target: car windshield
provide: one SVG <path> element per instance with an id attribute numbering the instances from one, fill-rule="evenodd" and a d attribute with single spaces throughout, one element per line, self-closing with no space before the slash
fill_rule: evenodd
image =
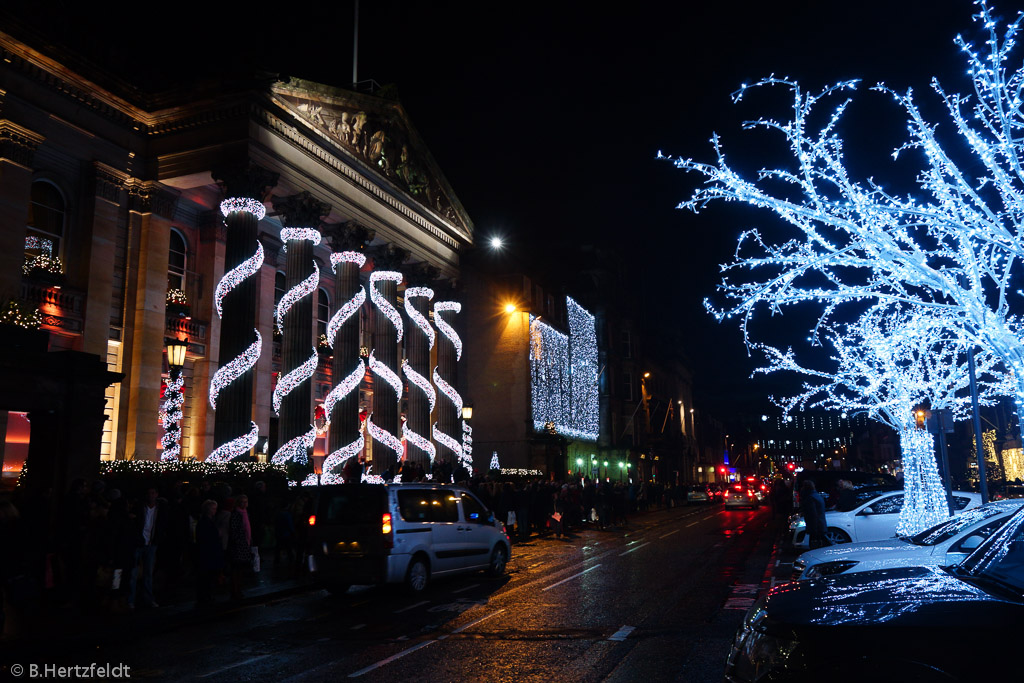
<path id="1" fill-rule="evenodd" d="M 981 545 L 957 567 L 959 573 L 965 573 L 979 579 L 987 579 L 1011 588 L 1020 593 L 1024 593 L 1024 508 L 1017 512 L 995 533 Z"/>
<path id="2" fill-rule="evenodd" d="M 944 542 L 984 520 L 989 519 L 997 515 L 1011 512 L 1012 508 L 1002 505 L 985 505 L 952 517 L 907 539 L 911 543 L 922 546 L 931 546 Z"/>

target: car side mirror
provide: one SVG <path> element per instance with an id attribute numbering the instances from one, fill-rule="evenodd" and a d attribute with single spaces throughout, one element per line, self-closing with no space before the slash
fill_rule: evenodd
<path id="1" fill-rule="evenodd" d="M 873 507 L 869 506 L 860 511 L 859 515 L 870 515 L 875 514 L 875 511 Z"/>
<path id="2" fill-rule="evenodd" d="M 984 539 L 981 535 L 971 535 L 962 541 L 960 548 L 964 551 L 972 551 L 978 548 Z"/>

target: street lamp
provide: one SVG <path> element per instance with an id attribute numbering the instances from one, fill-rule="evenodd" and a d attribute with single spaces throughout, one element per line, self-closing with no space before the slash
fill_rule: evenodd
<path id="1" fill-rule="evenodd" d="M 161 459 L 167 461 L 178 460 L 181 452 L 180 442 L 181 432 L 180 423 L 183 418 L 183 392 L 184 380 L 182 372 L 185 361 L 188 344 L 188 340 L 166 339 L 165 344 L 169 369 L 169 377 L 166 387 L 163 407 L 165 432 L 161 440 L 163 451 Z"/>

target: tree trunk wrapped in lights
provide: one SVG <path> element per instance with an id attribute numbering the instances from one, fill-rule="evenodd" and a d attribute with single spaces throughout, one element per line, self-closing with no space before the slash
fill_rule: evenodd
<path id="1" fill-rule="evenodd" d="M 215 411 L 214 437 L 215 449 L 206 458 L 212 461 L 230 460 L 248 453 L 257 442 L 259 430 L 252 418 L 253 396 L 252 370 L 260 356 L 262 340 L 255 326 L 257 299 L 257 275 L 263 263 L 263 248 L 257 238 L 259 221 L 266 215 L 262 199 L 277 180 L 277 175 L 251 165 L 215 173 L 214 177 L 223 183 L 227 197 L 220 206 L 227 230 L 224 268 L 225 274 L 214 290 L 215 308 L 221 320 L 219 346 L 219 367 L 212 377 L 209 392 L 210 405 Z"/>
<path id="2" fill-rule="evenodd" d="M 914 534 L 948 517 L 948 505 L 934 455 L 932 434 L 916 427 L 913 408 L 926 403 L 933 410 L 949 409 L 955 419 L 966 417 L 970 407 L 970 397 L 964 393 L 968 383 L 966 370 L 966 348 L 962 339 L 948 329 L 950 321 L 924 310 L 878 306 L 869 310 L 853 325 L 825 325 L 822 335 L 833 352 L 830 367 L 824 370 L 808 367 L 798 362 L 791 347 L 784 351 L 765 345 L 756 346 L 767 355 L 769 365 L 756 372 L 794 371 L 807 378 L 799 395 L 773 400 L 787 412 L 808 407 L 853 412 L 864 411 L 868 417 L 888 425 L 899 434 L 903 461 L 905 496 L 897 529 L 898 534 Z M 998 359 L 985 352 L 976 356 L 986 401 L 1006 390 L 1006 380 L 997 370 Z"/>
<path id="3" fill-rule="evenodd" d="M 936 79 L 931 87 L 952 126 L 939 126 L 925 119 L 910 89 L 900 93 L 880 83 L 872 89 L 895 102 L 910 138 L 892 157 L 916 155 L 920 168 L 911 179 L 918 191 L 904 195 L 888 190 L 871 177 L 858 181 L 847 169 L 840 132 L 856 81 L 843 82 L 815 93 L 806 92 L 794 81 L 771 77 L 737 91 L 735 100 L 745 98 L 755 87 L 780 86 L 789 90 L 793 100 L 792 119 L 761 118 L 746 125 L 781 134 L 793 155 L 791 166 L 767 167 L 750 181 L 728 164 L 718 136 L 712 138 L 718 161 L 710 165 L 687 159 L 674 160 L 678 167 L 701 174 L 707 180 L 682 207 L 696 210 L 719 198 L 773 210 L 792 229 L 777 241 L 755 230 L 744 233 L 720 288 L 727 303 L 707 306 L 718 318 L 741 317 L 745 334 L 752 315 L 763 308 L 775 312 L 795 303 L 812 302 L 821 306 L 821 323 L 830 319 L 839 307 L 866 301 L 927 308 L 943 314 L 951 332 L 997 355 L 1013 373 L 1012 395 L 1020 415 L 1024 411 L 1024 321 L 1016 312 L 1021 305 L 1020 264 L 1024 254 L 1024 225 L 1019 211 L 1024 202 L 1024 138 L 1020 133 L 1024 67 L 1009 67 L 1022 17 L 1003 25 L 983 1 L 973 19 L 984 39 L 981 51 L 959 36 L 955 41 L 965 56 L 974 91 L 970 96 L 946 92 Z M 842 99 L 835 109 L 818 114 L 817 106 L 836 95 Z"/>

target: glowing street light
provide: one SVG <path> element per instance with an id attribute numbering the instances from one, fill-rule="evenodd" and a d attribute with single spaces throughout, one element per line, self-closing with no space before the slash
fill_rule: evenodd
<path id="1" fill-rule="evenodd" d="M 504 246 L 504 242 L 502 238 L 497 236 L 493 236 L 490 240 L 489 244 L 492 250 L 501 250 Z"/>

